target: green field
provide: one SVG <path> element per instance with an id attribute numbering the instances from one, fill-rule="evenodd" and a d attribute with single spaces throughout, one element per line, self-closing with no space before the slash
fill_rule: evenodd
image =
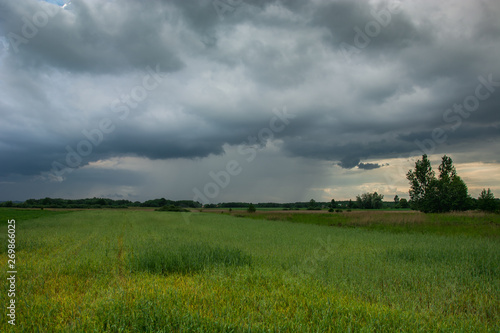
<path id="1" fill-rule="evenodd" d="M 265 216 L 253 216 L 206 213 L 184 213 L 120 210 L 94 210 L 67 212 L 2 210 L 0 216 L 3 221 L 0 236 L 0 276 L 4 282 L 7 277 L 7 219 L 16 218 L 16 327 L 9 325 L 5 313 L 0 318 L 0 332 L 42 332 L 65 331 L 88 332 L 345 332 L 419 332 L 500 332 L 500 257 L 499 216 L 486 214 L 430 215 L 408 212 L 385 216 L 381 213 L 285 215 L 270 212 Z M 0 301 L 4 310 L 10 300 L 2 289 Z"/>

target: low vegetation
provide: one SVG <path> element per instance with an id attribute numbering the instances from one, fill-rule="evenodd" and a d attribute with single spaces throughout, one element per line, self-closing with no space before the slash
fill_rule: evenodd
<path id="1" fill-rule="evenodd" d="M 162 211 L 179 212 L 189 212 L 189 210 L 178 206 L 172 205 L 166 205 L 154 210 L 158 211 Z"/>
<path id="2" fill-rule="evenodd" d="M 443 235 L 479 236 L 500 239 L 500 215 L 482 212 L 458 212 L 443 214 L 427 214 L 411 211 L 398 212 L 394 211 L 386 211 L 342 210 L 336 209 L 333 214 L 322 212 L 315 213 L 278 211 L 259 211 L 255 214 L 246 214 L 242 212 L 233 212 L 232 216 L 262 220 L 281 221 L 297 223 L 320 225 L 333 227 L 360 228 L 384 232 L 401 233 L 425 233 Z"/>
<path id="3" fill-rule="evenodd" d="M 17 324 L 14 329 L 6 323 L 6 316 L 0 316 L 0 332 L 48 332 L 57 331 L 114 332 L 244 332 L 329 332 L 360 331 L 375 332 L 499 332 L 500 326 L 500 247 L 498 235 L 498 215 L 481 213 L 453 214 L 392 213 L 380 211 L 300 214 L 289 212 L 232 212 L 246 217 L 224 214 L 190 213 L 123 210 L 89 210 L 59 213 L 45 210 L 27 211 L 0 209 L 1 218 L 16 218 L 17 261 Z M 0 264 L 6 268 L 6 228 L 0 234 Z M 0 293 L 0 304 L 8 302 L 6 293 Z M 6 281 L 6 269 L 0 271 L 0 278 Z M 440 226 L 432 231 L 431 224 Z"/>

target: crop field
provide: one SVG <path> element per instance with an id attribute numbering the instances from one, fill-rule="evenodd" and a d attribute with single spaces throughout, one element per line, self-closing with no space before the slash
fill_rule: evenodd
<path id="1" fill-rule="evenodd" d="M 222 213 L 193 212 L 185 213 L 131 210 L 31 211 L 0 209 L 1 220 L 16 219 L 16 326 L 9 325 L 5 313 L 0 318 L 0 332 L 349 332 L 500 332 L 500 215 L 477 213 L 423 215 L 419 213 L 361 212 L 304 214 L 293 212 L 271 212 L 248 214 L 244 212 Z M 0 234 L 0 278 L 7 282 L 7 227 L 3 222 Z M 4 284 L 0 299 L 4 312 L 9 301 Z"/>

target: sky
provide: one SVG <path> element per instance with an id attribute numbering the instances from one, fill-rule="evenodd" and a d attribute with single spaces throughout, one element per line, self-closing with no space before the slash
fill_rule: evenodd
<path id="1" fill-rule="evenodd" d="M 376 191 L 390 201 L 396 196 L 408 198 L 409 185 L 405 175 L 423 154 L 428 154 L 436 172 L 442 155 L 449 155 L 474 198 L 485 187 L 500 197 L 500 3 L 496 0 L 464 1 L 344 1 L 310 0 L 253 1 L 231 0 L 187 1 L 78 0 L 72 1 L 0 0 L 0 201 L 50 197 L 69 198 L 103 197 L 139 201 L 162 197 L 173 200 L 194 200 L 206 203 L 237 201 L 266 202 L 323 201 L 353 199 L 359 194 Z"/>

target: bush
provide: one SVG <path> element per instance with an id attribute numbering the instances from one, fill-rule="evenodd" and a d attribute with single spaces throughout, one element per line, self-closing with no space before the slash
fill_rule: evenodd
<path id="1" fill-rule="evenodd" d="M 172 205 L 164 206 L 160 207 L 162 208 L 155 209 L 155 211 L 162 211 L 179 212 L 189 212 L 189 210 L 185 209 L 184 208 Z"/>

